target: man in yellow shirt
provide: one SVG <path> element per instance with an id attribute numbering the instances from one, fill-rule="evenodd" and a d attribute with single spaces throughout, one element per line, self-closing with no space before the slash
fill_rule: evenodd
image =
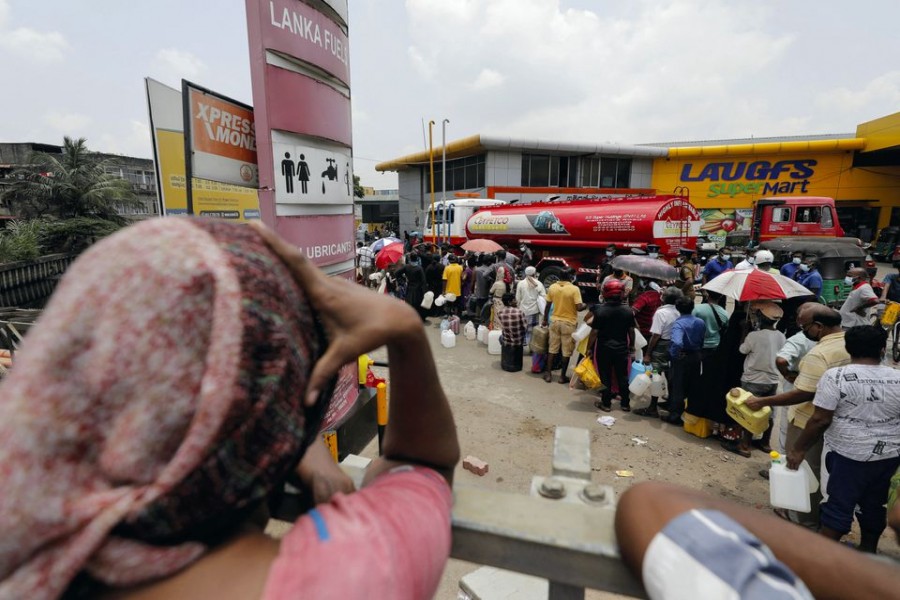
<path id="1" fill-rule="evenodd" d="M 797 323 L 806 336 L 817 343 L 800 362 L 798 374 L 794 382 L 794 389 L 774 396 L 760 398 L 752 397 L 747 400 L 746 405 L 754 411 L 766 406 L 789 406 L 788 419 L 789 423 L 786 439 L 786 450 L 790 452 L 806 426 L 814 411 L 812 403 L 819 380 L 828 369 L 850 364 L 850 356 L 845 347 L 840 312 L 817 303 L 805 303 L 798 309 Z M 787 514 L 776 509 L 776 514 L 815 531 L 819 525 L 819 506 L 822 496 L 820 487 L 811 497 L 811 510 L 808 514 L 791 511 Z M 822 439 L 821 438 L 806 452 L 806 459 L 815 474 L 820 477 L 822 446 Z"/>
<path id="2" fill-rule="evenodd" d="M 449 263 L 445 268 L 442 275 L 443 281 L 443 293 L 445 297 L 445 309 L 448 314 L 456 314 L 459 301 L 462 294 L 461 284 L 463 268 L 459 263 L 457 257 L 451 254 L 448 258 Z M 447 294 L 452 294 L 453 300 L 446 300 Z"/>
<path id="3" fill-rule="evenodd" d="M 566 372 L 569 360 L 575 347 L 575 342 L 571 335 L 575 331 L 577 320 L 577 312 L 584 309 L 579 288 L 572 283 L 574 272 L 570 269 L 565 269 L 561 275 L 559 281 L 551 285 L 547 293 L 547 304 L 544 315 L 544 322 L 549 322 L 549 354 L 543 379 L 548 383 L 552 381 L 552 367 L 558 355 L 562 352 L 562 369 L 559 382 L 564 384 L 569 382 Z M 552 309 L 552 318 L 550 315 Z"/>

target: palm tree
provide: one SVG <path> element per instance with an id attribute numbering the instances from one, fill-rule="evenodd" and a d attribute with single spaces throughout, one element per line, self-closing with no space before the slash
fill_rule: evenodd
<path id="1" fill-rule="evenodd" d="M 125 222 L 115 211 L 116 204 L 133 204 L 138 201 L 128 182 L 107 172 L 110 162 L 89 151 L 84 138 L 74 139 L 65 136 L 62 155 L 55 155 L 39 152 L 32 154 L 29 166 L 17 170 L 13 175 L 15 181 L 2 193 L 14 214 L 21 218 L 33 218 L 48 216 L 64 219 L 79 217 L 93 217 L 121 223 Z"/>

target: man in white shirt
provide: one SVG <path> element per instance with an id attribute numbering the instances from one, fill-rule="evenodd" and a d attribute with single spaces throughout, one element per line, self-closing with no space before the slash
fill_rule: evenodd
<path id="1" fill-rule="evenodd" d="M 852 290 L 840 308 L 842 320 L 841 325 L 845 330 L 854 326 L 871 324 L 869 309 L 880 302 L 878 297 L 867 280 L 866 269 L 855 267 L 848 270 L 845 279 L 845 283 L 852 286 Z"/>
<path id="2" fill-rule="evenodd" d="M 891 478 L 900 466 L 900 371 L 882 364 L 886 345 L 886 332 L 879 327 L 864 325 L 850 328 L 844 335 L 846 349 L 851 358 L 850 364 L 830 369 L 819 380 L 814 401 L 814 412 L 788 456 L 787 467 L 797 469 L 809 450 L 824 433 L 827 450 L 825 461 L 829 474 L 827 488 L 828 500 L 822 504 L 820 514 L 821 534 L 838 541 L 849 532 L 855 515 L 860 526 L 861 538 L 859 550 L 875 553 L 886 519 L 885 501 L 888 494 Z"/>
<path id="3" fill-rule="evenodd" d="M 361 242 L 358 242 L 356 254 L 357 262 L 357 266 L 359 270 L 363 285 L 369 286 L 369 276 L 373 271 L 375 254 L 370 247 Z"/>
<path id="4" fill-rule="evenodd" d="M 735 270 L 745 270 L 752 269 L 756 268 L 755 263 L 755 258 L 757 250 L 756 248 L 747 248 L 745 258 L 741 261 L 735 266 Z"/>

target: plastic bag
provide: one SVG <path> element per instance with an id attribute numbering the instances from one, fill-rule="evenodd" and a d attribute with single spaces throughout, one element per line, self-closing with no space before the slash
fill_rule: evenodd
<path id="1" fill-rule="evenodd" d="M 594 367 L 591 358 L 584 358 L 574 370 L 574 374 L 580 379 L 587 389 L 595 389 L 601 386 L 602 382 Z"/>
<path id="2" fill-rule="evenodd" d="M 449 320 L 445 318 L 441 321 L 440 326 L 440 330 L 442 331 L 449 330 L 450 328 L 450 324 Z"/>
<path id="3" fill-rule="evenodd" d="M 889 513 L 897 500 L 898 495 L 898 491 L 900 491 L 900 470 L 899 468 L 891 478 L 889 486 L 889 493 L 887 507 Z"/>
<path id="4" fill-rule="evenodd" d="M 449 327 L 452 332 L 457 336 L 460 332 L 460 318 L 455 315 L 449 317 Z"/>
<path id="5" fill-rule="evenodd" d="M 548 352 L 549 338 L 549 328 L 545 326 L 538 326 L 533 328 L 531 342 L 531 349 L 534 354 L 544 354 Z"/>
<path id="6" fill-rule="evenodd" d="M 547 355 L 544 353 L 535 353 L 531 355 L 532 360 L 531 373 L 542 373 L 546 368 Z"/>
<path id="7" fill-rule="evenodd" d="M 634 350 L 637 351 L 644 348 L 648 343 L 646 339 L 636 327 L 635 329 Z"/>

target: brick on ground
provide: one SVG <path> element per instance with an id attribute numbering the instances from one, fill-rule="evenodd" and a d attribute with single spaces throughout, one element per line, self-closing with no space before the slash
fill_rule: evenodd
<path id="1" fill-rule="evenodd" d="M 463 468 L 479 476 L 483 476 L 488 472 L 489 464 L 476 457 L 469 455 L 463 460 Z"/>

